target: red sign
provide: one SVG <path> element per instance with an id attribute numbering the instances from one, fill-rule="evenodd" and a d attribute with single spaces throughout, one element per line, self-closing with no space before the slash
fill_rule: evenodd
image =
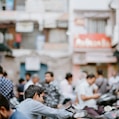
<path id="1" fill-rule="evenodd" d="M 111 46 L 111 39 L 104 34 L 81 34 L 74 37 L 74 48 L 110 48 Z"/>

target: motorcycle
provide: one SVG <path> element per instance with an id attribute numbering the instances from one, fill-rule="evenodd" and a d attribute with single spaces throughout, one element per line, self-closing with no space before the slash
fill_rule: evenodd
<path id="1" fill-rule="evenodd" d="M 97 101 L 97 105 L 108 106 L 106 105 L 114 106 L 112 105 L 117 105 L 117 103 L 119 99 L 119 83 L 115 84 L 114 84 L 108 93 L 102 95 Z"/>
<path id="2" fill-rule="evenodd" d="M 104 110 L 105 110 L 104 114 L 103 114 L 99 116 L 95 116 L 95 117 L 90 115 L 85 111 L 87 110 L 79 110 L 76 108 L 74 108 L 76 107 L 72 105 L 70 106 L 66 109 L 66 110 L 73 113 L 73 117 L 71 118 L 67 118 L 70 119 L 119 119 L 119 107 L 115 108 L 113 108 L 110 106 L 106 106 Z"/>
<path id="3" fill-rule="evenodd" d="M 113 85 L 109 92 L 101 96 L 97 101 L 97 105 L 102 106 L 103 106 L 104 110 L 103 114 L 102 114 L 99 116 L 93 116 L 89 114 L 88 114 L 86 110 L 81 110 L 77 108 L 77 107 L 73 105 L 69 106 L 66 110 L 71 112 L 73 113 L 75 118 L 84 119 L 119 119 L 119 106 L 117 106 L 119 102 L 119 83 L 118 83 L 114 85 Z"/>

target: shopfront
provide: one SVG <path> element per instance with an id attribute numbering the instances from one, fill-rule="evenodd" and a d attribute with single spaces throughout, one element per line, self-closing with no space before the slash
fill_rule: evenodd
<path id="1" fill-rule="evenodd" d="M 73 63 L 73 71 L 75 75 L 75 79 L 78 79 L 79 77 L 79 72 L 82 71 L 87 71 L 89 73 L 96 73 L 97 69 L 102 69 L 106 77 L 109 77 L 112 71 L 112 70 L 116 69 L 116 59 L 113 55 L 113 52 L 111 46 L 111 39 L 104 34 L 80 34 L 74 37 L 74 46 Z"/>

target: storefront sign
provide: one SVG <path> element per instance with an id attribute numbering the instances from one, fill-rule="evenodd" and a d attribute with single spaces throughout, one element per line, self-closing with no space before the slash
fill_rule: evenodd
<path id="1" fill-rule="evenodd" d="M 33 32 L 34 28 L 34 26 L 33 22 L 17 22 L 16 25 L 16 31 L 19 32 Z"/>
<path id="2" fill-rule="evenodd" d="M 88 56 L 90 55 L 86 56 L 86 61 L 89 63 L 116 63 L 117 59 L 116 61 L 116 57 L 112 56 L 108 56 L 110 57 L 106 56 L 102 55 L 103 56 L 99 55 Z"/>
<path id="3" fill-rule="evenodd" d="M 68 21 L 62 21 L 58 20 L 57 23 L 57 27 L 63 28 L 67 28 L 68 26 Z"/>
<path id="4" fill-rule="evenodd" d="M 110 48 L 111 46 L 111 39 L 104 34 L 81 34 L 74 37 L 74 48 Z"/>
<path id="5" fill-rule="evenodd" d="M 27 57 L 25 61 L 25 69 L 29 71 L 36 71 L 40 70 L 40 61 L 38 57 Z"/>
<path id="6" fill-rule="evenodd" d="M 85 20 L 81 18 L 75 18 L 74 20 L 74 24 L 77 26 L 84 26 L 85 24 Z"/>
<path id="7" fill-rule="evenodd" d="M 50 18 L 44 20 L 44 28 L 56 28 L 57 26 L 57 24 L 56 19 L 48 19 Z"/>
<path id="8" fill-rule="evenodd" d="M 82 53 L 83 52 L 75 53 L 74 52 L 73 59 L 73 63 L 76 64 L 80 64 L 84 65 L 90 63 L 116 63 L 117 62 L 116 57 L 115 57 L 112 55 L 107 51 L 103 50 L 104 51 L 96 52 L 98 51 L 94 51 L 88 52 L 89 51 Z"/>

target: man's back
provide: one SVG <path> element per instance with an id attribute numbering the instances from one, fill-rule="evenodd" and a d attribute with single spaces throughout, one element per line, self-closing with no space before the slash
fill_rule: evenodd
<path id="1" fill-rule="evenodd" d="M 60 87 L 60 89 L 62 93 L 62 95 L 63 95 L 65 99 L 71 99 L 73 102 L 75 99 L 75 94 L 74 94 L 72 85 L 68 83 L 68 82 L 65 78 L 62 82 L 61 80 Z"/>
<path id="2" fill-rule="evenodd" d="M 13 113 L 10 117 L 9 119 L 31 119 L 29 118 L 28 118 L 20 112 L 16 110 L 15 109 L 15 113 L 14 111 Z"/>
<path id="3" fill-rule="evenodd" d="M 67 110 L 61 109 L 54 109 L 47 106 L 46 106 L 40 102 L 37 101 L 33 99 L 27 98 L 29 99 L 26 99 L 17 106 L 17 110 L 24 114 L 26 116 L 31 119 L 41 119 L 41 116 L 44 115 L 48 117 L 52 117 L 55 118 L 55 117 L 63 119 L 64 118 L 71 117 L 72 115 L 72 113 L 65 111 Z"/>
<path id="4" fill-rule="evenodd" d="M 4 77 L 0 77 L 0 93 L 4 95 L 8 100 L 14 96 L 13 89 L 13 83 L 9 80 Z"/>
<path id="5" fill-rule="evenodd" d="M 96 81 L 97 82 L 95 82 L 98 87 L 99 93 L 104 94 L 108 91 L 107 90 L 108 83 L 107 79 L 102 77 L 103 78 L 97 78 Z"/>

